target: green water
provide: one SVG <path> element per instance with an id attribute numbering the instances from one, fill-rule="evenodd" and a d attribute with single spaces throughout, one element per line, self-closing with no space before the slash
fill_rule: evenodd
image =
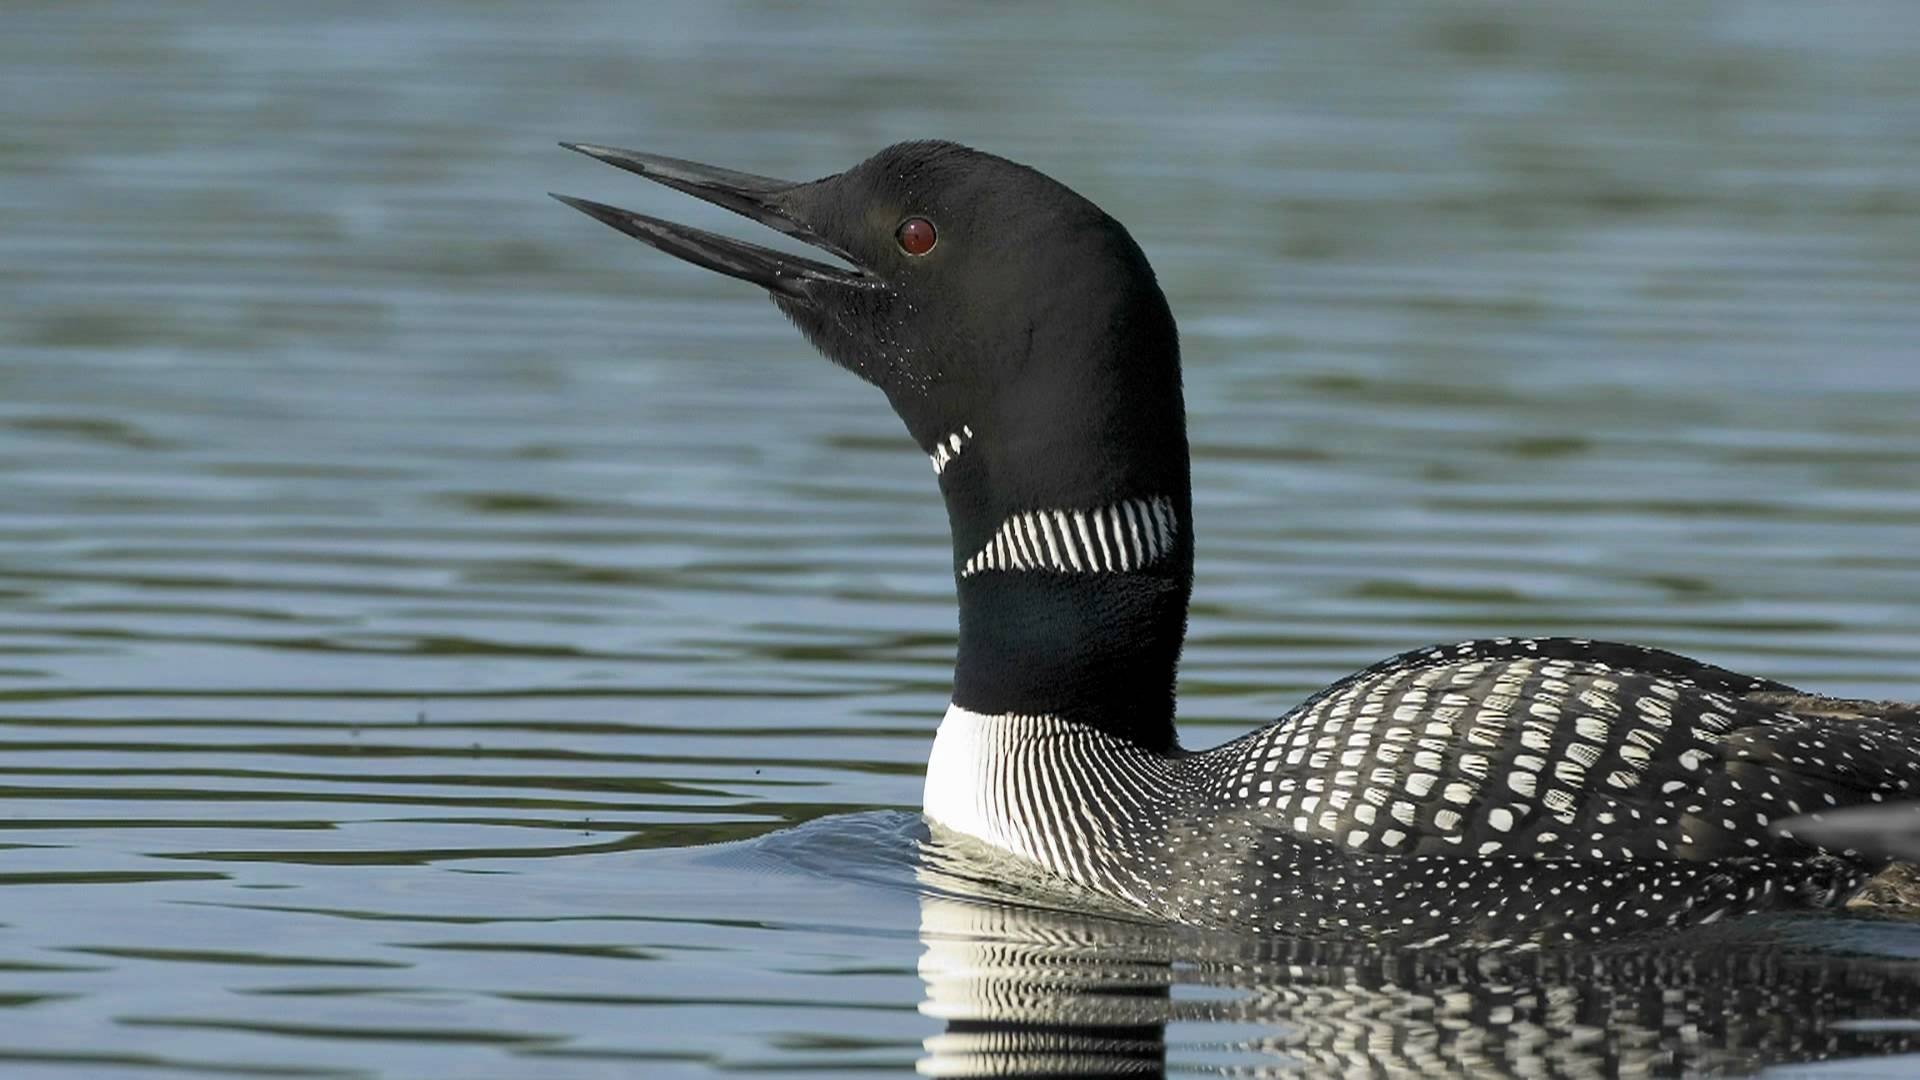
<path id="1" fill-rule="evenodd" d="M 1800 921 L 1647 957 L 1411 958 L 1340 945 L 1280 955 L 1097 914 L 925 840 L 916 815 L 921 767 L 947 692 L 955 625 L 945 520 L 925 464 L 877 394 L 812 355 L 760 294 L 649 252 L 545 198 L 556 189 L 741 234 L 738 220 L 555 148 L 560 138 L 633 146 L 780 176 L 821 176 L 900 138 L 950 137 L 1038 165 L 1130 224 L 1181 317 L 1195 463 L 1199 586 L 1180 699 L 1188 745 L 1222 742 L 1372 659 L 1428 642 L 1510 632 L 1628 638 L 1838 694 L 1920 698 L 1920 8 L 1906 2 L 1296 4 L 1226 8 L 706 4 L 215 4 L 11 2 L 0 35 L 0 1071 L 17 1075 L 680 1076 L 723 1070 L 836 1075 L 960 1069 L 974 1021 L 1069 1039 L 1068 1063 L 1114 1064 L 1073 1040 L 1104 1031 L 1178 1075 L 1217 1071 L 1734 1072 L 1837 1055 L 1870 1074 L 1920 1010 L 1920 930 L 1853 920 Z"/>

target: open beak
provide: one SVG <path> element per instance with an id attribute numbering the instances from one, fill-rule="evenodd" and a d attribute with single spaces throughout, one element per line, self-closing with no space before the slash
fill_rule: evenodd
<path id="1" fill-rule="evenodd" d="M 667 157 L 593 145 L 562 142 L 562 146 L 616 166 L 745 216 L 848 261 L 851 270 L 596 202 L 556 194 L 552 197 L 653 247 L 694 264 L 761 286 L 780 296 L 810 303 L 810 285 L 820 283 L 867 288 L 877 285 L 879 280 L 843 249 L 816 234 L 793 215 L 781 196 L 803 185 Z"/>

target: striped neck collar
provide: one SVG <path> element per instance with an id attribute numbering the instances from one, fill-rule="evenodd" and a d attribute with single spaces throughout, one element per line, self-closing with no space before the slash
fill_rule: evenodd
<path id="1" fill-rule="evenodd" d="M 1161 497 L 1126 500 L 1089 509 L 1045 509 L 1019 512 L 1009 515 L 984 545 L 963 563 L 960 574 L 963 578 L 986 572 L 1116 573 L 1144 569 L 1171 554 L 1179 537 L 1177 512 L 1171 500 Z"/>
<path id="2" fill-rule="evenodd" d="M 1189 498 L 1184 484 L 1170 494 L 1144 494 L 1082 503 L 989 507 L 968 504 L 966 492 L 947 487 L 954 538 L 956 590 L 960 607 L 960 632 L 953 701 L 983 715 L 1052 716 L 1101 731 L 1158 754 L 1177 750 L 1174 726 L 1174 679 L 1185 631 L 1193 561 Z"/>

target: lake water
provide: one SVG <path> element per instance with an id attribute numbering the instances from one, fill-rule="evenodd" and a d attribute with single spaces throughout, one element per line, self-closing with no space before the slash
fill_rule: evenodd
<path id="1" fill-rule="evenodd" d="M 1830 1058 L 1829 1075 L 1913 1068 L 1920 1003 L 1920 925 L 1804 918 L 1585 954 L 1404 954 L 1341 943 L 1266 949 L 1107 915 L 925 834 L 915 811 L 928 741 L 946 700 L 955 627 L 944 517 L 926 465 L 877 394 L 813 355 L 758 292 L 646 250 L 544 197 L 555 189 L 752 236 L 736 219 L 554 147 L 586 139 L 800 178 L 831 173 L 898 138 L 953 137 L 1040 166 L 1131 225 L 1181 315 L 1195 460 L 1199 586 L 1181 690 L 1186 743 L 1219 743 L 1371 660 L 1425 642 L 1526 631 L 1626 638 L 1850 696 L 1920 695 L 1920 4 L 1886 2 L 1302 4 L 1058 9 L 902 5 L 12 2 L 0 53 L 0 1071 L 15 1076 L 563 1077 L 1032 1071 L 1733 1073 Z"/>

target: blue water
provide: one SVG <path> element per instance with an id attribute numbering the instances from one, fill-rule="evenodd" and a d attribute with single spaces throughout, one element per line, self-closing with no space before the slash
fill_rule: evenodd
<path id="1" fill-rule="evenodd" d="M 1134 229 L 1181 319 L 1195 463 L 1199 587 L 1180 693 L 1185 742 L 1220 743 L 1375 658 L 1428 642 L 1502 633 L 1565 633 L 1641 641 L 1836 694 L 1920 698 L 1920 9 L 1908 3 L 1266 5 L 1216 9 L 590 4 L 242 4 L 13 3 L 0 48 L 0 1054 L 8 1076 L 237 1075 L 537 1077 L 959 1071 L 983 1048 L 1064 1047 L 1050 1063 L 1212 1072 L 1739 1073 L 1830 1058 L 1829 1072 L 1907 1067 L 1920 1005 L 1920 928 L 1854 917 L 1759 924 L 1589 955 L 1402 955 L 1351 942 L 1275 949 L 1132 921 L 924 833 L 919 774 L 947 693 L 955 626 L 945 521 L 925 464 L 877 394 L 812 355 L 762 295 L 647 251 L 545 198 L 556 189 L 747 236 L 738 220 L 554 147 L 581 138 L 801 178 L 836 171 L 896 138 L 951 137 L 1037 165 L 1092 197 Z"/>

